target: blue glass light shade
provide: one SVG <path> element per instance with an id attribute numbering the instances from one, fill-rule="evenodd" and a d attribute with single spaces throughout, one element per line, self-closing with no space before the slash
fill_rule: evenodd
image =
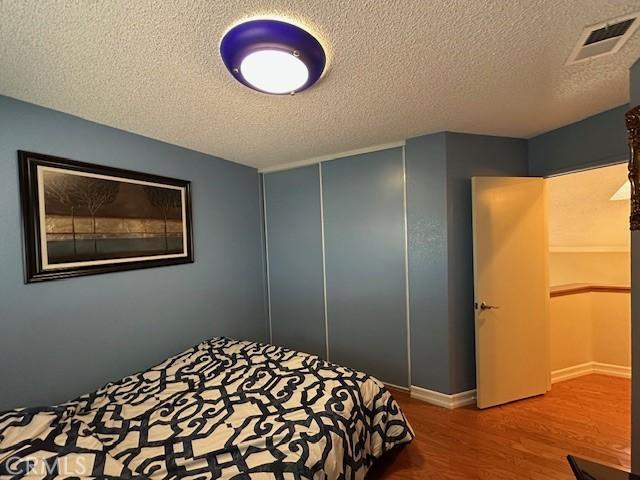
<path id="1" fill-rule="evenodd" d="M 318 40 L 300 27 L 279 20 L 253 20 L 235 26 L 224 35 L 220 47 L 220 53 L 226 67 L 237 80 L 248 87 L 264 93 L 277 94 L 288 94 L 300 92 L 312 86 L 322 75 L 326 62 L 325 52 Z"/>

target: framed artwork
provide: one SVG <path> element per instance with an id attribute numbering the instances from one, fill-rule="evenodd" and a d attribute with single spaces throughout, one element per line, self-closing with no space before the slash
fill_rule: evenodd
<path id="1" fill-rule="evenodd" d="M 193 262 L 190 186 L 191 182 L 115 168 L 95 165 L 31 152 L 18 151 L 21 187 L 26 283 L 117 271 L 179 264 Z"/>

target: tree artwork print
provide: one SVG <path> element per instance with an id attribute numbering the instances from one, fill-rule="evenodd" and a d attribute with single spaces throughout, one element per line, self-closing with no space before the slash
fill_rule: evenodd
<path id="1" fill-rule="evenodd" d="M 58 160 L 38 162 L 38 154 L 30 154 L 22 167 L 23 184 L 23 204 L 26 208 L 25 230 L 28 235 L 32 229 L 36 238 L 27 244 L 27 254 L 31 246 L 34 251 L 34 259 L 27 259 L 34 272 L 64 272 L 66 277 L 73 269 L 92 269 L 101 266 L 142 268 L 145 261 L 173 260 L 169 263 L 187 263 L 181 260 L 192 261 L 189 216 L 189 182 L 181 181 L 121 170 L 95 166 L 89 169 L 87 164 L 43 156 L 47 161 L 52 158 Z M 88 168 L 77 168 L 85 164 Z"/>

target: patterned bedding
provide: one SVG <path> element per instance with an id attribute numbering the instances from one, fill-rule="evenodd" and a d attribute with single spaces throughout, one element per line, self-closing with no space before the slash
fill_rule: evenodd
<path id="1" fill-rule="evenodd" d="M 381 382 L 365 374 L 321 360 L 317 357 L 270 345 L 214 337 L 148 370 L 106 385 L 95 392 L 58 406 L 33 409 L 19 409 L 0 413 L 0 474 L 20 478 L 90 477 L 109 478 L 339 479 L 362 479 L 375 458 L 397 445 L 411 441 L 413 432 L 394 399 Z"/>

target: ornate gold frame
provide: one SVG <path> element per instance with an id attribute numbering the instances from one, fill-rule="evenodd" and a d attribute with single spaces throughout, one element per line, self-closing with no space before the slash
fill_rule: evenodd
<path id="1" fill-rule="evenodd" d="M 630 231 L 640 230 L 640 135 L 640 104 L 627 112 L 625 116 L 625 121 L 628 134 L 628 139 L 630 155 L 628 166 L 628 176 L 631 186 L 631 196 Z"/>

